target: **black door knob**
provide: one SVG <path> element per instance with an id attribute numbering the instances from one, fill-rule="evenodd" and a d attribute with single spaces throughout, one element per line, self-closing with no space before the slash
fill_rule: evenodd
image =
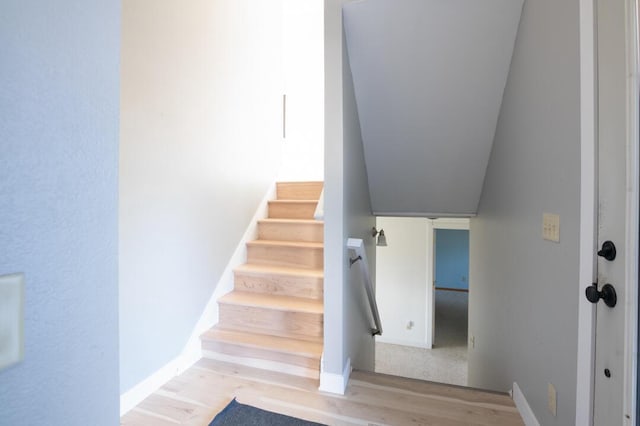
<path id="1" fill-rule="evenodd" d="M 597 303 L 601 298 L 607 306 L 612 308 L 616 305 L 617 301 L 617 297 L 615 289 L 611 284 L 605 284 L 599 292 L 595 283 L 590 286 L 586 288 L 585 294 L 587 299 L 592 303 Z"/>
<path id="2" fill-rule="evenodd" d="M 597 251 L 598 256 L 605 258 L 606 260 L 613 261 L 616 257 L 616 248 L 613 242 L 611 241 L 605 241 L 602 245 L 601 250 Z"/>

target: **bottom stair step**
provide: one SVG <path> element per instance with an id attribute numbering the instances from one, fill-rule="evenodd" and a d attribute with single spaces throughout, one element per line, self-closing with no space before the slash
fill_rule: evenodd
<path id="1" fill-rule="evenodd" d="M 225 329 L 214 327 L 203 334 L 201 338 L 204 357 L 225 360 L 225 356 L 233 357 L 238 363 L 247 365 L 258 366 L 262 361 L 266 361 L 265 368 L 315 378 L 319 377 L 320 362 L 323 346 L 321 339 L 314 341 L 306 341 Z M 274 366 L 279 366 L 282 368 L 270 368 Z"/>

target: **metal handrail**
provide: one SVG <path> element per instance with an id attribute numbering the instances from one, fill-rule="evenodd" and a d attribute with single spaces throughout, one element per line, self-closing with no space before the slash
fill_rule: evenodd
<path id="1" fill-rule="evenodd" d="M 349 238 L 347 242 L 347 247 L 354 252 L 356 256 L 350 259 L 350 265 L 352 266 L 360 260 L 361 271 L 362 271 L 365 290 L 367 295 L 375 326 L 371 331 L 373 336 L 382 334 L 382 327 L 371 279 L 367 258 L 362 239 Z"/>

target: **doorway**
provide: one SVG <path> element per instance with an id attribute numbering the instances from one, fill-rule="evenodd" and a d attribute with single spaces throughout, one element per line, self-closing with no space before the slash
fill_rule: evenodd
<path id="1" fill-rule="evenodd" d="M 388 246 L 376 248 L 376 295 L 384 330 L 383 336 L 376 337 L 375 372 L 463 386 L 467 385 L 468 317 L 469 219 L 443 219 L 379 217 L 377 221 L 377 229 L 384 229 Z"/>

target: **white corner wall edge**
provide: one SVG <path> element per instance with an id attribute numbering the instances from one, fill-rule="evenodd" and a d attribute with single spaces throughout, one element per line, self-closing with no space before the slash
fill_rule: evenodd
<path id="1" fill-rule="evenodd" d="M 512 397 L 517 408 L 526 426 L 541 426 L 534 414 L 529 404 L 521 390 L 516 382 L 513 383 Z"/>
<path id="2" fill-rule="evenodd" d="M 578 299 L 578 337 L 576 371 L 576 412 L 575 417 L 576 425 L 593 425 L 592 406 L 594 395 L 595 312 L 594 306 L 586 301 L 584 295 L 584 285 L 594 280 L 593 254 L 595 250 L 595 240 L 594 233 L 596 217 L 594 212 L 596 187 L 596 83 L 595 8 L 593 0 L 579 0 L 580 81 L 580 206 L 579 279 L 575 295 Z"/>
<path id="3" fill-rule="evenodd" d="M 315 212 L 314 213 L 314 219 L 320 221 L 324 220 L 324 188 L 323 188 L 320 195 Z"/>
<path id="4" fill-rule="evenodd" d="M 350 357 L 348 358 L 342 374 L 324 372 L 324 362 L 320 362 L 323 370 L 320 375 L 320 383 L 319 390 L 325 392 L 342 395 L 345 394 L 346 389 L 352 369 Z"/>
<path id="5" fill-rule="evenodd" d="M 260 203 L 249 225 L 235 250 L 201 316 L 196 324 L 192 333 L 181 354 L 151 375 L 120 396 L 120 416 L 124 415 L 163 385 L 174 377 L 180 374 L 190 367 L 202 357 L 200 337 L 205 331 L 217 324 L 218 320 L 218 306 L 217 301 L 220 297 L 233 289 L 233 269 L 245 262 L 246 258 L 246 243 L 257 238 L 257 224 L 258 220 L 266 218 L 268 214 L 268 202 L 276 197 L 276 182 L 273 182 Z"/>

